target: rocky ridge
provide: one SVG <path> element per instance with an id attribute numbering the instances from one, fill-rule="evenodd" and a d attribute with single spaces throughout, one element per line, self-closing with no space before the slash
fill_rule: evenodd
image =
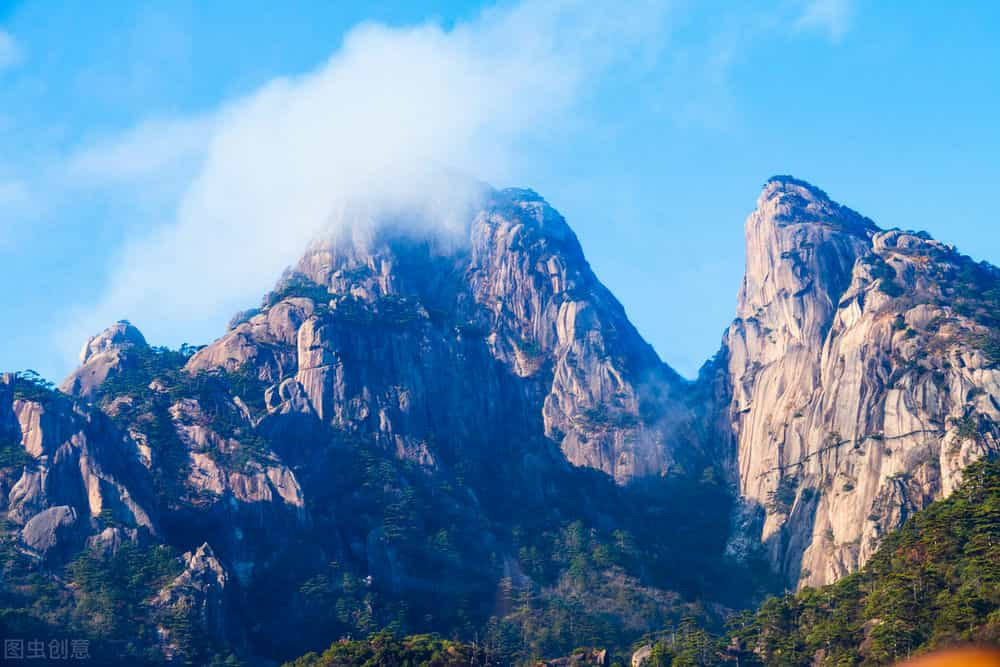
<path id="1" fill-rule="evenodd" d="M 732 443 L 731 473 L 748 505 L 762 511 L 761 525 L 752 527 L 768 550 L 771 563 L 793 584 L 827 584 L 863 566 L 883 537 L 916 511 L 953 490 L 967 464 L 999 449 L 1000 360 L 986 351 L 996 336 L 999 271 L 960 255 L 953 248 L 920 233 L 878 229 L 873 222 L 831 201 L 823 191 L 788 176 L 770 180 L 746 223 L 747 271 L 738 301 L 737 318 L 726 333 L 721 356 L 730 400 L 724 402 Z"/>
<path id="2" fill-rule="evenodd" d="M 0 383 L 0 508 L 24 555 L 55 568 L 85 548 L 112 555 L 125 545 L 162 541 L 183 553 L 182 572 L 142 602 L 155 618 L 182 616 L 215 646 L 272 656 L 300 654 L 306 637 L 382 626 L 471 629 L 494 613 L 503 622 L 531 617 L 511 602 L 518 594 L 567 608 L 581 599 L 570 583 L 586 562 L 602 574 L 589 585 L 646 611 L 620 615 L 623 636 L 639 636 L 682 607 L 672 587 L 707 596 L 727 536 L 732 557 L 748 562 L 760 551 L 787 586 L 830 582 L 864 565 L 884 535 L 922 507 L 954 489 L 968 463 L 998 451 L 1000 272 L 920 233 L 884 230 L 801 180 L 779 176 L 768 182 L 747 224 L 747 273 L 721 350 L 694 382 L 685 381 L 659 359 L 588 265 L 577 238 L 561 216 L 531 190 L 489 192 L 461 238 L 361 220 L 312 245 L 257 308 L 236 315 L 222 338 L 200 349 L 151 348 L 136 328 L 123 321 L 87 341 L 77 369 L 56 392 L 37 380 L 6 376 Z M 162 655 L 192 657 L 191 641 L 163 626 L 157 629 Z M 743 500 L 732 535 L 724 534 L 730 504 L 724 482 Z M 576 553 L 557 568 L 541 553 Z"/>

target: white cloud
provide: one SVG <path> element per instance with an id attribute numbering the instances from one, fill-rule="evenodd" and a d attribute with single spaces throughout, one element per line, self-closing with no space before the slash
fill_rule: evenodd
<path id="1" fill-rule="evenodd" d="M 202 158 L 207 150 L 209 141 L 215 129 L 216 119 L 213 115 L 188 118 L 165 118 L 148 120 L 122 134 L 104 138 L 77 148 L 65 160 L 61 167 L 63 176 L 78 185 L 94 182 L 100 184 L 127 183 L 142 179 L 161 177 L 164 172 L 179 166 L 190 166 L 191 162 Z"/>
<path id="2" fill-rule="evenodd" d="M 22 58 L 22 53 L 20 48 L 10 33 L 0 29 L 0 71 L 1 71 L 19 64 Z"/>
<path id="3" fill-rule="evenodd" d="M 827 33 L 832 41 L 839 41 L 848 30 L 853 10 L 853 0 L 809 0 L 795 25 L 798 30 L 819 30 Z"/>
<path id="4" fill-rule="evenodd" d="M 447 31 L 434 24 L 398 29 L 371 24 L 356 27 L 327 62 L 309 75 L 274 80 L 259 90 L 201 118 L 152 121 L 115 140 L 96 143 L 70 160 L 70 172 L 108 181 L 151 182 L 170 167 L 195 155 L 199 166 L 189 179 L 170 222 L 126 244 L 101 302 L 82 308 L 68 328 L 67 348 L 74 351 L 86 335 L 124 316 L 145 328 L 152 339 L 175 343 L 175 331 L 207 336 L 206 322 L 218 327 L 232 310 L 254 303 L 319 230 L 337 220 L 337 212 L 360 205 L 374 214 L 402 208 L 423 211 L 446 226 L 471 195 L 470 181 L 442 176 L 457 172 L 484 179 L 502 179 L 518 161 L 518 145 L 527 137 L 540 137 L 572 121 L 574 104 L 609 67 L 645 56 L 662 38 L 667 14 L 662 1 L 638 2 L 623 12 L 619 4 L 602 0 L 538 0 L 491 11 Z"/>

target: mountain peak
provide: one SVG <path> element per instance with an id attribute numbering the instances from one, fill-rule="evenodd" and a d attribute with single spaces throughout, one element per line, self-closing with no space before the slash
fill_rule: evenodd
<path id="1" fill-rule="evenodd" d="M 117 371 L 122 362 L 123 354 L 132 349 L 146 349 L 148 344 L 141 332 L 127 320 L 120 320 L 100 333 L 88 339 L 80 354 L 80 367 L 65 379 L 61 387 L 62 391 L 84 397 L 90 397 L 107 377 Z"/>
<path id="2" fill-rule="evenodd" d="M 770 218 L 779 227 L 791 224 L 814 223 L 822 224 L 837 230 L 864 236 L 881 230 L 872 220 L 843 205 L 833 201 L 825 191 L 803 180 L 787 175 L 778 175 L 771 178 L 766 182 L 757 203 L 757 212 L 764 218 Z"/>
<path id="3" fill-rule="evenodd" d="M 819 200 L 828 200 L 830 199 L 826 192 L 810 183 L 802 179 L 797 178 L 791 175 L 775 175 L 768 179 L 764 186 L 764 193 L 795 190 L 804 191 L 809 193 Z"/>
<path id="4" fill-rule="evenodd" d="M 145 348 L 148 344 L 139 329 L 126 320 L 120 320 L 100 333 L 90 338 L 84 346 L 80 354 L 80 363 L 83 364 L 96 355 L 133 347 Z"/>

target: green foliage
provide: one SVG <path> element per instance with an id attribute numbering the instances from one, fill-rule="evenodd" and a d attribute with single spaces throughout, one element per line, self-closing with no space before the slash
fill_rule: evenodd
<path id="1" fill-rule="evenodd" d="M 367 640 L 343 640 L 336 642 L 320 655 L 310 653 L 291 662 L 285 663 L 285 667 L 465 667 L 476 664 L 484 665 L 499 664 L 485 649 L 443 639 L 436 635 L 414 635 L 399 639 L 386 631 L 371 635 Z"/>
<path id="2" fill-rule="evenodd" d="M 951 496 L 914 515 L 901 529 L 887 536 L 866 567 L 832 585 L 766 600 L 755 613 L 743 613 L 730 620 L 730 632 L 714 640 L 710 650 L 697 654 L 703 640 L 661 640 L 654 665 L 680 664 L 727 665 L 738 655 L 741 665 L 881 665 L 936 648 L 960 642 L 1000 643 L 1000 461 L 984 461 L 971 465 L 964 473 L 965 480 Z M 691 662 L 676 662 L 685 652 Z"/>
<path id="3" fill-rule="evenodd" d="M 20 441 L 20 439 L 9 433 L 0 433 L 0 468 L 17 467 L 27 466 L 31 467 L 35 465 L 35 459 L 25 450 Z"/>
<path id="4" fill-rule="evenodd" d="M 237 395 L 252 411 L 263 412 L 265 385 L 257 376 L 252 362 L 232 372 L 218 370 L 189 373 L 183 367 L 199 348 L 183 345 L 178 351 L 163 347 L 133 348 L 126 351 L 126 358 L 119 371 L 109 376 L 97 390 L 98 400 L 106 406 L 125 397 L 129 401 L 115 405 L 116 420 L 124 426 L 136 427 L 144 433 L 158 463 L 153 470 L 154 481 L 162 496 L 169 499 L 180 498 L 183 491 L 178 482 L 184 477 L 187 464 L 187 449 L 178 437 L 170 409 L 176 402 L 185 399 L 195 399 L 204 419 L 204 424 L 221 436 L 239 442 L 235 449 L 224 451 L 213 447 L 208 453 L 217 461 L 238 470 L 251 470 L 256 462 L 266 459 L 270 451 L 269 441 L 256 431 L 232 401 Z M 150 392 L 149 387 L 155 380 L 160 386 L 159 390 Z"/>
<path id="5" fill-rule="evenodd" d="M 74 611 L 77 623 L 98 636 L 107 639 L 125 639 L 135 637 L 136 633 L 149 632 L 148 624 L 139 623 L 149 612 L 142 603 L 150 595 L 179 574 L 182 568 L 176 555 L 169 547 L 155 546 L 143 548 L 127 542 L 116 554 L 104 556 L 94 552 L 84 552 L 67 567 L 67 574 L 78 588 L 77 604 Z"/>
<path id="6" fill-rule="evenodd" d="M 45 379 L 33 370 L 27 370 L 14 374 L 13 396 L 15 400 L 21 400 L 34 402 L 49 406 L 60 394 L 52 382 Z"/>
<path id="7" fill-rule="evenodd" d="M 70 638 L 90 640 L 90 652 L 96 664 L 121 665 L 146 665 L 163 663 L 154 648 L 157 642 L 150 607 L 145 603 L 157 590 L 182 570 L 180 562 L 169 548 L 161 546 L 141 547 L 127 543 L 114 555 L 101 555 L 95 552 L 85 552 L 53 576 L 42 568 L 38 561 L 23 554 L 16 546 L 16 530 L 2 521 L 0 525 L 0 628 L 7 637 L 26 637 L 46 640 Z"/>
<path id="8" fill-rule="evenodd" d="M 325 306 L 330 300 L 332 296 L 327 288 L 316 283 L 301 274 L 292 274 L 284 279 L 277 289 L 267 294 L 262 301 L 262 308 L 267 308 L 275 305 L 284 299 L 292 297 L 302 297 L 312 299 L 317 306 Z"/>
<path id="9" fill-rule="evenodd" d="M 182 350 L 172 350 L 166 347 L 130 348 L 123 351 L 124 361 L 116 372 L 110 374 L 97 390 L 98 398 L 126 396 L 138 397 L 148 393 L 149 384 L 155 379 L 176 377 L 195 349 L 185 346 Z"/>
<path id="10" fill-rule="evenodd" d="M 963 440 L 970 440 L 977 441 L 980 436 L 980 421 L 978 416 L 974 414 L 970 414 L 958 419 L 954 420 L 954 424 L 956 428 L 956 433 L 957 437 Z"/>
<path id="11" fill-rule="evenodd" d="M 781 478 L 776 489 L 768 494 L 768 499 L 766 506 L 770 512 L 780 514 L 787 514 L 790 512 L 795 500 L 799 484 L 799 480 L 797 476 L 791 475 L 786 475 Z"/>
<path id="12" fill-rule="evenodd" d="M 993 365 L 1000 365 L 1000 332 L 994 331 L 989 334 L 981 336 L 974 341 Z M 997 308 L 1000 309 L 1000 304 Z"/>
<path id="13" fill-rule="evenodd" d="M 345 296 L 338 299 L 330 312 L 330 316 L 334 321 L 348 324 L 394 328 L 404 328 L 425 318 L 418 301 L 413 298 L 394 295 L 385 295 L 370 304 L 353 296 Z"/>
<path id="14" fill-rule="evenodd" d="M 874 257 L 870 263 L 870 274 L 873 280 L 878 280 L 878 289 L 891 297 L 900 297 L 905 291 L 895 282 L 897 274 L 896 270 L 889 264 L 880 258 Z"/>

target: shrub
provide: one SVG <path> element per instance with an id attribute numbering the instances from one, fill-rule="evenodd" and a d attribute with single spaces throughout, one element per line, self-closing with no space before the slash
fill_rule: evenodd
<path id="1" fill-rule="evenodd" d="M 780 479 L 777 488 L 768 494 L 768 500 L 766 504 L 766 508 L 773 513 L 782 514 L 787 514 L 791 509 L 796 497 L 796 493 L 799 485 L 799 479 L 795 476 L 785 476 Z"/>

